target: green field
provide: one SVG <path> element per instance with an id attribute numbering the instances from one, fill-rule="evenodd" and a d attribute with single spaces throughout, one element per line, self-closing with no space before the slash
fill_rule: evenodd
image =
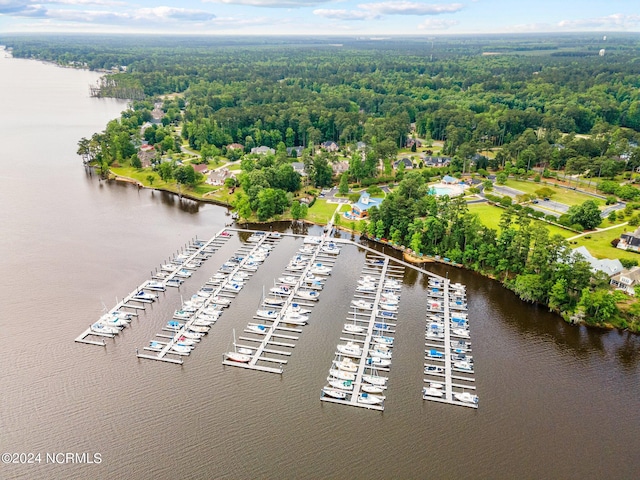
<path id="1" fill-rule="evenodd" d="M 317 199 L 313 206 L 309 208 L 308 214 L 305 219 L 315 223 L 324 224 L 328 223 L 331 218 L 336 210 L 337 204 L 333 203 L 327 203 L 327 200 L 321 199 Z M 342 204 L 341 211 L 345 211 L 345 205 Z"/>
<path id="2" fill-rule="evenodd" d="M 581 204 L 587 200 L 594 200 L 598 206 L 604 205 L 604 200 L 573 190 L 558 187 L 548 184 L 522 181 L 510 179 L 505 184 L 505 186 L 530 194 L 535 194 L 536 190 L 546 187 L 556 192 L 556 194 L 550 199 L 570 206 Z"/>
<path id="3" fill-rule="evenodd" d="M 498 227 L 501 216 L 505 209 L 484 203 L 482 204 L 468 204 L 469 212 L 478 214 L 482 223 L 488 227 L 499 231 L 499 227 Z M 549 230 L 550 236 L 558 234 L 565 238 L 568 238 L 575 235 L 575 233 L 571 231 L 537 220 L 533 220 L 534 223 L 539 223 Z"/>
<path id="4" fill-rule="evenodd" d="M 581 246 L 585 246 L 593 256 L 598 258 L 621 259 L 632 259 L 640 262 L 640 254 L 619 249 L 612 246 L 610 242 L 615 239 L 620 237 L 621 233 L 635 230 L 635 228 L 626 225 L 617 228 L 601 232 L 590 233 L 584 236 L 578 238 L 570 242 L 573 248 Z"/>

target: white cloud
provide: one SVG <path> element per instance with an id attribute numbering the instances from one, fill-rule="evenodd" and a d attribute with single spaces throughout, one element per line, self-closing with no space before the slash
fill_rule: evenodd
<path id="1" fill-rule="evenodd" d="M 379 16 L 371 12 L 356 10 L 332 9 L 317 9 L 313 11 L 314 15 L 322 16 L 322 17 L 326 18 L 342 20 L 365 20 L 374 19 Z"/>
<path id="2" fill-rule="evenodd" d="M 403 1 L 388 1 L 386 2 L 359 4 L 358 7 L 364 10 L 375 12 L 382 15 L 415 15 L 419 16 L 426 15 L 437 15 L 449 13 L 455 13 L 463 9 L 463 5 L 459 3 L 447 4 L 426 4 L 417 2 Z"/>
<path id="3" fill-rule="evenodd" d="M 451 27 L 458 25 L 460 23 L 456 20 L 436 19 L 427 19 L 417 26 L 421 30 L 445 30 Z"/>
<path id="4" fill-rule="evenodd" d="M 640 22 L 640 15 L 634 14 L 613 14 L 606 16 L 597 18 L 570 20 L 564 20 L 559 22 L 557 26 L 563 29 L 575 30 L 588 29 L 608 29 L 623 30 L 637 26 Z"/>
<path id="5" fill-rule="evenodd" d="M 230 5 L 241 5 L 258 7 L 277 8 L 295 8 L 310 7 L 325 3 L 331 0 L 201 0 L 206 3 L 220 3 Z"/>

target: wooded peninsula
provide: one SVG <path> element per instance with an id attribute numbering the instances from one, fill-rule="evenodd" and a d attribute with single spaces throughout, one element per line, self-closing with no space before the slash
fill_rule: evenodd
<path id="1" fill-rule="evenodd" d="M 201 200 L 229 204 L 240 218 L 253 221 L 305 219 L 322 223 L 333 217 L 337 225 L 400 249 L 416 260 L 441 258 L 499 280 L 525 301 L 543 303 L 570 322 L 640 331 L 640 304 L 635 300 L 633 286 L 640 278 L 634 233 L 640 222 L 640 34 L 601 35 L 579 34 L 396 37 L 385 39 L 338 37 L 50 36 L 2 36 L 0 40 L 16 57 L 50 61 L 68 67 L 102 71 L 106 74 L 91 89 L 91 95 L 130 99 L 129 107 L 102 131 L 79 141 L 78 154 L 101 175 L 127 177 L 146 187 L 160 188 Z"/>

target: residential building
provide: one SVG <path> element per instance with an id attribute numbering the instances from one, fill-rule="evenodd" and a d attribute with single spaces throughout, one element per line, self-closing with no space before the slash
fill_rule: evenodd
<path id="1" fill-rule="evenodd" d="M 219 186 L 224 185 L 225 180 L 228 178 L 234 177 L 234 174 L 225 167 L 217 170 L 211 171 L 208 178 L 207 183 L 215 186 Z"/>
<path id="2" fill-rule="evenodd" d="M 572 256 L 579 254 L 590 264 L 592 273 L 599 271 L 606 273 L 609 277 L 621 273 L 624 269 L 624 268 L 619 259 L 598 259 L 591 254 L 586 247 L 582 246 L 572 250 Z"/>
<path id="3" fill-rule="evenodd" d="M 265 146 L 258 146 L 260 147 L 255 147 L 251 149 L 251 153 L 254 154 L 258 154 L 262 155 L 267 154 L 275 154 L 275 150 L 272 148 Z"/>
<path id="4" fill-rule="evenodd" d="M 617 289 L 622 291 L 629 295 L 635 296 L 635 288 L 640 282 L 640 266 L 635 266 L 628 270 L 625 270 L 611 277 L 610 284 Z"/>
<path id="5" fill-rule="evenodd" d="M 640 227 L 633 232 L 625 232 L 621 234 L 620 240 L 616 247 L 624 250 L 628 250 L 636 252 L 640 252 Z"/>
<path id="6" fill-rule="evenodd" d="M 379 207 L 383 199 L 371 198 L 369 193 L 363 191 L 357 203 L 352 204 L 352 209 L 348 212 L 345 212 L 344 216 L 351 220 L 359 220 L 368 217 L 368 210 L 375 206 Z"/>

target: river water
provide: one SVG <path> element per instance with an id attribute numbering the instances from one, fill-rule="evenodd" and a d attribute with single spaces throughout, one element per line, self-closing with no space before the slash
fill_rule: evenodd
<path id="1" fill-rule="evenodd" d="M 384 413 L 320 402 L 319 398 L 365 257 L 356 247 L 346 247 L 281 376 L 222 366 L 222 354 L 230 347 L 233 330 L 241 331 L 257 308 L 263 285 L 269 288 L 301 241 L 285 238 L 183 366 L 136 359 L 135 349 L 144 347 L 162 327 L 183 296 L 190 296 L 241 244 L 236 235 L 179 290 L 169 291 L 105 348 L 75 343 L 73 339 L 98 318 L 104 305 L 109 307 L 150 276 L 151 272 L 194 237 L 209 238 L 229 220 L 224 209 L 126 185 L 101 181 L 84 169 L 76 152 L 78 139 L 100 130 L 125 107 L 121 101 L 88 98 L 88 86 L 99 77 L 94 73 L 64 69 L 38 62 L 10 59 L 0 52 L 0 229 L 0 355 L 3 361 L 0 371 L 0 452 L 41 454 L 41 461 L 30 465 L 0 464 L 0 479 L 383 478 L 532 478 L 637 478 L 640 471 L 637 443 L 640 431 L 639 382 L 640 338 L 629 334 L 572 327 L 544 310 L 522 303 L 496 283 L 464 271 L 435 265 L 434 272 L 467 284 L 480 408 L 475 410 L 421 400 L 426 277 L 407 271 Z M 99 454 L 100 463 L 46 463 L 46 453 Z"/>

